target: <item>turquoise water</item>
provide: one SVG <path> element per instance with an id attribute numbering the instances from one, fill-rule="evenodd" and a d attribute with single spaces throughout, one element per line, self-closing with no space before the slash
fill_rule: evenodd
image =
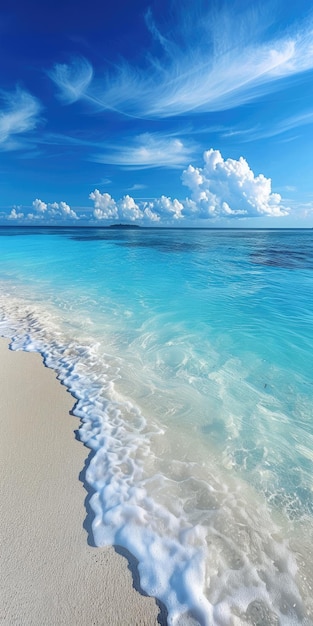
<path id="1" fill-rule="evenodd" d="M 231 625 L 312 624 L 313 555 L 312 550 L 312 485 L 313 437 L 312 432 L 313 272 L 313 231 L 110 229 L 18 229 L 0 228 L 0 333 L 13 338 L 12 348 L 40 351 L 78 400 L 74 411 L 81 419 L 81 439 L 95 452 L 85 475 L 92 490 L 93 538 L 97 545 L 120 544 L 137 557 L 142 588 L 166 603 L 169 624 Z"/>

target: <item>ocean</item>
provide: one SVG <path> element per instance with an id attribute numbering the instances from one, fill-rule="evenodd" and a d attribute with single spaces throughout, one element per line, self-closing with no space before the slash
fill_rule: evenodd
<path id="1" fill-rule="evenodd" d="M 313 624 L 313 306 L 313 230 L 170 229 L 112 228 L 20 228 L 0 227 L 0 335 L 11 338 L 11 349 L 41 352 L 47 366 L 55 369 L 60 380 L 73 393 L 80 438 L 86 446 L 86 488 L 90 495 L 88 515 L 93 523 L 89 539 L 99 546 L 110 544 L 121 546 L 137 559 L 141 588 L 159 599 L 165 606 L 172 626 L 284 626 Z"/>

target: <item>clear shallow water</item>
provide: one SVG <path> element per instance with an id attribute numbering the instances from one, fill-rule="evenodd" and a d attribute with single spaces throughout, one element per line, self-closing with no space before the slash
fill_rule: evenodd
<path id="1" fill-rule="evenodd" d="M 171 624 L 231 625 L 313 624 L 312 436 L 313 250 L 312 231 L 98 230 L 94 229 L 42 230 L 0 229 L 0 274 L 1 334 L 13 338 L 13 349 L 39 350 L 78 400 L 74 411 L 82 419 L 81 440 L 95 451 L 85 477 L 95 491 L 90 503 L 94 513 L 93 532 L 97 545 L 111 543 L 125 546 L 138 560 L 142 588 L 166 603 Z"/>

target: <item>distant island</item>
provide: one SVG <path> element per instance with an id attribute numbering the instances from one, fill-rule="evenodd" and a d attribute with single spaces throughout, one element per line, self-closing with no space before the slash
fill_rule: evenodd
<path id="1" fill-rule="evenodd" d="M 139 225 L 135 224 L 113 224 L 109 226 L 108 227 L 108 228 L 115 229 L 139 229 L 140 227 Z"/>

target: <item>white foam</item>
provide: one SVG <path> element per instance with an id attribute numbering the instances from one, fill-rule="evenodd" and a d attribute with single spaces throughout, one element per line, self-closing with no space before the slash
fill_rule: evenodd
<path id="1" fill-rule="evenodd" d="M 77 400 L 74 411 L 81 420 L 80 437 L 94 452 L 86 473 L 86 481 L 95 490 L 90 502 L 94 512 L 93 531 L 96 545 L 116 544 L 126 548 L 138 559 L 141 586 L 147 593 L 160 599 L 167 607 L 169 625 L 238 626 L 244 625 L 280 626 L 309 625 L 307 586 L 302 585 L 296 558 L 283 534 L 279 521 L 274 522 L 264 501 L 244 481 L 217 462 L 213 452 L 199 444 L 197 460 L 190 460 L 185 438 L 180 438 L 177 428 L 173 434 L 165 425 L 143 415 L 134 403 L 116 392 L 114 381 L 118 378 L 120 364 L 116 355 L 106 355 L 103 345 L 86 334 L 84 322 L 71 312 L 67 318 L 62 311 L 62 322 L 56 308 L 3 294 L 0 299 L 1 313 L 0 334 L 12 338 L 12 348 L 41 352 L 47 366 L 52 367 Z M 184 357 L 177 350 L 171 360 L 172 367 Z M 305 555 L 302 555 L 301 574 L 306 571 Z"/>

